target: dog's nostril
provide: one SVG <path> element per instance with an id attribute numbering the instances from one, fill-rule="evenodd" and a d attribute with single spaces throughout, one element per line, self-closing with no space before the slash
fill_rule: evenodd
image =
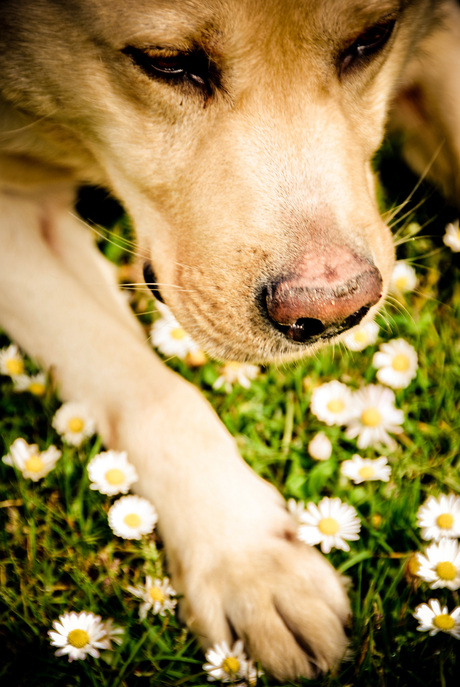
<path id="1" fill-rule="evenodd" d="M 295 341 L 304 343 L 313 338 L 321 336 L 327 328 L 319 319 L 313 318 L 299 318 L 296 322 L 286 327 L 285 334 L 290 338 Z"/>
<path id="2" fill-rule="evenodd" d="M 150 290 L 152 294 L 156 299 L 162 303 L 165 303 L 158 288 L 156 276 L 151 265 L 151 263 L 146 261 L 143 267 L 143 275 L 147 286 Z"/>

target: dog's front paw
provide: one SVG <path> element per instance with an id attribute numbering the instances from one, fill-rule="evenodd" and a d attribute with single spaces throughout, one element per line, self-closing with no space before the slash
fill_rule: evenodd
<path id="1" fill-rule="evenodd" d="M 184 595 L 182 614 L 189 626 L 199 637 L 204 647 L 223 641 L 230 644 L 236 636 L 242 639 L 251 657 L 261 662 L 265 670 L 281 680 L 294 679 L 300 676 L 311 677 L 335 667 L 343 657 L 347 643 L 344 627 L 349 615 L 349 604 L 342 580 L 325 558 L 318 552 L 297 540 L 294 525 L 288 516 L 281 512 L 274 529 L 258 532 L 249 546 L 247 536 L 243 536 L 246 545 L 240 547 L 233 541 L 213 552 L 211 558 L 205 552 L 181 577 Z"/>

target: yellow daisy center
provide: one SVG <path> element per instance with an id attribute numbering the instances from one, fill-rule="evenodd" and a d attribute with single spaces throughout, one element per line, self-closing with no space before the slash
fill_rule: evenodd
<path id="1" fill-rule="evenodd" d="M 438 614 L 433 620 L 433 625 L 441 630 L 450 630 L 455 626 L 455 622 L 453 618 L 448 614 Z"/>
<path id="2" fill-rule="evenodd" d="M 407 277 L 403 276 L 401 276 L 396 279 L 394 283 L 397 289 L 401 291 L 405 290 L 407 288 L 408 282 Z"/>
<path id="3" fill-rule="evenodd" d="M 363 466 L 363 467 L 359 469 L 358 473 L 361 478 L 364 479 L 369 479 L 374 476 L 375 472 L 374 468 L 371 466 Z"/>
<path id="4" fill-rule="evenodd" d="M 24 371 L 24 364 L 22 360 L 18 358 L 12 358 L 6 361 L 6 369 L 10 375 L 21 375 Z"/>
<path id="5" fill-rule="evenodd" d="M 29 472 L 36 473 L 40 472 L 44 467 L 44 463 L 41 457 L 37 454 L 32 454 L 27 460 L 24 465 L 25 469 Z"/>
<path id="6" fill-rule="evenodd" d="M 327 535 L 332 535 L 336 534 L 339 530 L 340 526 L 336 519 L 330 517 L 326 517 L 321 519 L 318 524 L 318 527 L 321 533 Z"/>
<path id="7" fill-rule="evenodd" d="M 438 563 L 436 567 L 436 572 L 440 579 L 448 581 L 455 579 L 456 575 L 456 568 L 452 562 L 448 561 L 444 561 Z"/>
<path id="8" fill-rule="evenodd" d="M 454 523 L 454 519 L 453 516 L 449 513 L 444 513 L 439 515 L 436 521 L 437 524 L 439 528 L 444 529 L 451 529 Z"/>
<path id="9" fill-rule="evenodd" d="M 330 412 L 334 413 L 338 413 L 342 412 L 345 408 L 345 406 L 344 402 L 340 399 L 331 399 L 327 404 L 327 408 Z"/>
<path id="10" fill-rule="evenodd" d="M 374 407 L 369 407 L 362 412 L 361 419 L 363 424 L 370 427 L 375 427 L 381 424 L 382 420 L 382 416 L 378 409 Z"/>
<path id="11" fill-rule="evenodd" d="M 31 394 L 38 396 L 42 396 L 45 392 L 45 385 L 39 382 L 33 382 L 29 385 L 28 389 Z"/>
<path id="12" fill-rule="evenodd" d="M 237 658 L 233 656 L 228 656 L 222 663 L 222 669 L 229 675 L 237 673 L 240 667 L 240 663 Z"/>
<path id="13" fill-rule="evenodd" d="M 72 417 L 68 422 L 67 426 L 69 431 L 73 433 L 80 433 L 84 428 L 84 422 L 81 418 L 77 417 Z"/>
<path id="14" fill-rule="evenodd" d="M 156 587 L 152 587 L 149 591 L 149 595 L 152 601 L 155 602 L 163 603 L 165 601 L 165 597 L 163 593 L 160 588 Z"/>
<path id="15" fill-rule="evenodd" d="M 137 528 L 141 524 L 141 520 L 140 516 L 136 513 L 130 513 L 125 516 L 123 520 L 125 524 L 129 527 L 133 528 Z"/>
<path id="16" fill-rule="evenodd" d="M 409 366 L 409 360 L 407 356 L 403 354 L 398 354 L 393 357 L 392 363 L 392 367 L 395 371 L 400 372 L 404 372 L 408 370 Z"/>
<path id="17" fill-rule="evenodd" d="M 366 331 L 361 329 L 361 330 L 356 331 L 353 336 L 355 342 L 359 344 L 363 344 L 367 342 L 368 340 L 368 336 Z"/>
<path id="18" fill-rule="evenodd" d="M 74 647 L 79 649 L 84 647 L 89 641 L 89 637 L 88 633 L 84 630 L 80 629 L 75 629 L 70 631 L 67 638 L 68 643 Z"/>
<path id="19" fill-rule="evenodd" d="M 372 524 L 375 528 L 379 528 L 381 525 L 383 521 L 383 519 L 381 515 L 377 513 L 371 517 L 371 520 Z"/>
<path id="20" fill-rule="evenodd" d="M 410 574 L 414 577 L 416 577 L 420 568 L 420 563 L 415 554 L 411 554 L 407 564 L 407 569 Z"/>
<path id="21" fill-rule="evenodd" d="M 177 340 L 179 341 L 184 339 L 187 335 L 184 329 L 180 327 L 178 327 L 172 329 L 170 335 L 172 339 Z"/>
<path id="22" fill-rule="evenodd" d="M 125 476 L 122 470 L 115 468 L 113 468 L 108 470 L 105 474 L 105 478 L 110 485 L 118 485 L 124 482 Z"/>

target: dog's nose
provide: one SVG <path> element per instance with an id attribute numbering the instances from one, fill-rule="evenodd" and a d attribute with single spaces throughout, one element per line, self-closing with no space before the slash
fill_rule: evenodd
<path id="1" fill-rule="evenodd" d="M 287 337 L 296 342 L 311 343 L 320 339 L 329 339 L 359 323 L 372 306 L 381 298 L 383 284 L 381 274 L 372 262 L 359 256 L 340 246 L 330 247 L 325 251 L 314 251 L 307 253 L 296 266 L 293 273 L 267 286 L 265 292 L 265 304 L 271 323 Z"/>

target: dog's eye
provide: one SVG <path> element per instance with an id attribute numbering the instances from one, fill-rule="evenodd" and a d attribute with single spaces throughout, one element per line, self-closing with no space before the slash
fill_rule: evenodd
<path id="1" fill-rule="evenodd" d="M 201 87 L 207 87 L 209 83 L 209 67 L 206 55 L 200 51 L 185 52 L 153 48 L 143 49 L 128 46 L 122 52 L 128 56 L 147 76 L 173 82 L 190 82 Z"/>
<path id="2" fill-rule="evenodd" d="M 382 50 L 390 38 L 393 32 L 396 22 L 395 18 L 377 24 L 369 28 L 362 34 L 342 53 L 340 61 L 340 72 L 343 73 L 367 61 Z"/>

